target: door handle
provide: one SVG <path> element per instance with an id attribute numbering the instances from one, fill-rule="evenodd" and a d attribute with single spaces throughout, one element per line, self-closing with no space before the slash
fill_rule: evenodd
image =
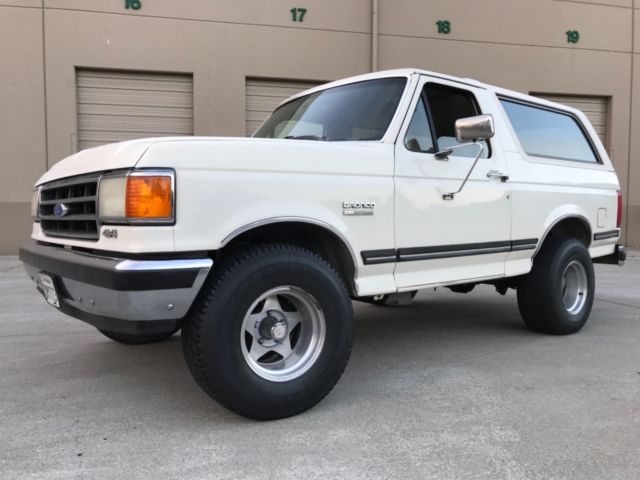
<path id="1" fill-rule="evenodd" d="M 503 183 L 509 180 L 509 176 L 503 173 L 496 170 L 492 170 L 488 172 L 487 172 L 486 176 L 491 179 L 494 178 L 498 179 Z"/>

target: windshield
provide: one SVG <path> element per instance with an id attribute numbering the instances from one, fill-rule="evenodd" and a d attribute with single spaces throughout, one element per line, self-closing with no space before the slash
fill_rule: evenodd
<path id="1" fill-rule="evenodd" d="M 394 115 L 405 87 L 407 79 L 403 77 L 393 77 L 359 82 L 331 88 L 295 99 L 279 107 L 255 133 L 253 137 L 264 138 L 279 138 L 334 141 L 381 140 Z"/>

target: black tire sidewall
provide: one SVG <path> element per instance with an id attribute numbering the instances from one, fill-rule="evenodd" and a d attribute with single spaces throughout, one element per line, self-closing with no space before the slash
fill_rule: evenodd
<path id="1" fill-rule="evenodd" d="M 568 327 L 575 326 L 583 327 L 590 314 L 593 302 L 595 290 L 595 279 L 593 267 L 591 259 L 587 250 L 582 243 L 577 240 L 571 240 L 563 243 L 555 256 L 554 260 L 551 264 L 551 275 L 550 288 L 552 293 L 550 300 L 559 317 L 563 318 Z M 577 314 L 571 314 L 565 309 L 562 299 L 562 279 L 567 266 L 574 260 L 578 261 L 585 268 L 588 283 L 587 296 L 584 306 Z"/>
<path id="2" fill-rule="evenodd" d="M 575 333 L 582 329 L 590 316 L 595 294 L 595 277 L 592 260 L 587 249 L 583 243 L 576 239 L 568 238 L 552 238 L 547 240 L 540 254 L 535 258 L 532 270 L 524 279 L 518 288 L 518 305 L 525 323 L 534 330 L 550 334 L 563 335 Z M 581 311 L 576 314 L 569 313 L 563 305 L 562 292 L 562 280 L 566 267 L 574 260 L 579 261 L 586 271 L 588 284 L 586 301 Z"/>
<path id="3" fill-rule="evenodd" d="M 275 249 L 267 255 L 257 256 L 235 268 L 232 274 L 225 277 L 204 311 L 201 340 L 204 353 L 200 358 L 201 367 L 215 376 L 215 383 L 221 395 L 229 397 L 247 413 L 256 410 L 291 408 L 292 404 L 304 405 L 317 402 L 328 393 L 342 373 L 350 352 L 352 336 L 351 311 L 350 301 L 338 277 L 328 266 L 304 251 L 291 252 Z M 251 369 L 244 358 L 241 345 L 241 332 L 244 317 L 257 298 L 269 290 L 283 286 L 295 286 L 311 294 L 322 308 L 325 320 L 326 334 L 321 353 L 313 365 L 298 378 L 283 382 L 275 382 L 262 378 Z"/>

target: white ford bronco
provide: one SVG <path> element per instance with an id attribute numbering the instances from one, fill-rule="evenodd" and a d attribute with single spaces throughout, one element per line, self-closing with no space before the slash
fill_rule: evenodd
<path id="1" fill-rule="evenodd" d="M 591 312 L 595 286 L 593 262 L 623 264 L 625 248 L 618 244 L 622 212 L 619 182 L 601 141 L 585 116 L 575 109 L 470 80 L 416 70 L 393 70 L 341 80 L 300 93 L 284 102 L 250 138 L 160 138 L 131 141 L 84 150 L 58 163 L 40 178 L 34 190 L 32 239 L 19 251 L 27 271 L 48 302 L 63 312 L 91 324 L 117 343 L 138 344 L 163 340 L 180 329 L 187 366 L 202 389 L 227 408 L 253 419 L 276 419 L 303 412 L 327 395 L 343 372 L 352 348 L 352 299 L 387 305 L 408 304 L 417 290 L 441 286 L 465 294 L 481 283 L 494 285 L 499 294 L 516 288 L 519 309 L 526 325 L 536 331 L 562 335 L 580 331 Z"/>

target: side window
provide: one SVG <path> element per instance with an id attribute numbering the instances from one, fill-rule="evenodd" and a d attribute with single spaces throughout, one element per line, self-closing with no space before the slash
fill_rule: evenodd
<path id="1" fill-rule="evenodd" d="M 407 149 L 415 152 L 433 153 L 459 144 L 455 134 L 455 123 L 457 119 L 475 116 L 480 113 L 472 93 L 460 89 L 429 83 L 424 86 L 423 94 L 419 100 L 406 134 L 404 142 Z M 470 146 L 454 150 L 453 156 L 474 157 L 478 154 L 478 147 L 470 145 Z M 480 141 L 483 148 L 481 158 L 488 158 L 490 154 L 490 146 L 486 141 Z"/>
<path id="2" fill-rule="evenodd" d="M 553 158 L 555 159 L 581 161 L 595 163 L 599 161 L 583 130 L 575 118 L 569 114 L 504 99 L 500 99 L 502 105 L 505 110 L 523 148 L 528 155 Z"/>
<path id="3" fill-rule="evenodd" d="M 405 145 L 408 150 L 418 152 L 435 153 L 435 150 L 430 127 L 426 108 L 423 96 L 420 97 L 405 137 Z"/>
<path id="4" fill-rule="evenodd" d="M 432 117 L 438 151 L 460 144 L 455 136 L 455 123 L 457 119 L 475 116 L 481 113 L 472 93 L 464 90 L 431 83 L 427 83 L 424 87 Z M 469 157 L 475 157 L 478 152 L 477 146 L 470 146 L 465 148 L 457 149 L 453 155 Z M 480 142 L 483 147 L 481 158 L 486 158 L 490 155 L 489 146 L 485 141 Z"/>

